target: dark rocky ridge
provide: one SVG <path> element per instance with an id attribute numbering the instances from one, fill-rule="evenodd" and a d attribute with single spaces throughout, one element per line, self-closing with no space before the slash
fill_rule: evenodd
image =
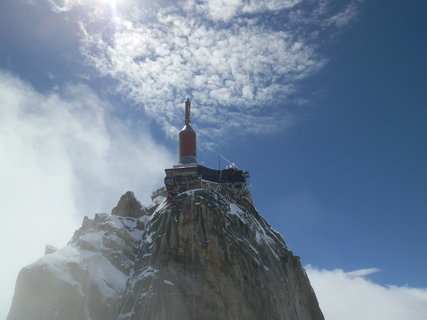
<path id="1" fill-rule="evenodd" d="M 129 191 L 128 191 L 123 195 L 122 195 L 116 207 L 113 208 L 111 214 L 121 216 L 133 217 L 137 218 L 143 215 L 144 211 L 143 207 L 140 202 L 136 199 L 133 192 Z"/>
<path id="2" fill-rule="evenodd" d="M 183 192 L 167 199 L 158 196 L 149 208 L 139 207 L 132 194 L 126 193 L 114 210 L 115 215 L 98 214 L 93 220 L 86 218 L 68 246 L 46 256 L 21 271 L 17 281 L 16 290 L 8 320 L 39 319 L 87 320 L 140 319 L 160 320 L 177 319 L 255 319 L 320 320 L 324 319 L 311 286 L 298 258 L 287 247 L 282 237 L 270 227 L 255 209 L 249 197 L 237 195 L 225 188 L 215 190 L 197 189 Z"/>

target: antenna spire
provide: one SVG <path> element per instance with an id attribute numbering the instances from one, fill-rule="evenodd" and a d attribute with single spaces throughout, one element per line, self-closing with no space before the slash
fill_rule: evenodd
<path id="1" fill-rule="evenodd" d="M 190 125 L 191 121 L 191 102 L 189 98 L 188 97 L 185 103 L 185 125 Z"/>

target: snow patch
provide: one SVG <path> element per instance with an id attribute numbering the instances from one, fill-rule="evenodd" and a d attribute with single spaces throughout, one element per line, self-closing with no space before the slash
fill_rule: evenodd
<path id="1" fill-rule="evenodd" d="M 162 202 L 160 203 L 151 216 L 152 217 L 158 212 L 165 208 L 166 207 L 168 203 L 167 202 L 165 197 L 162 198 L 164 198 Z"/>
<path id="2" fill-rule="evenodd" d="M 77 248 L 72 245 L 67 245 L 54 253 L 44 256 L 29 266 L 29 268 L 41 268 L 48 269 L 52 275 L 73 286 L 82 286 L 72 275 L 76 273 L 70 270 L 78 266 L 81 272 L 88 274 L 91 280 L 98 288 L 104 298 L 115 298 L 117 294 L 124 291 L 127 279 L 127 276 L 111 264 L 109 260 L 100 253 Z M 99 240 L 100 236 L 90 232 L 88 237 Z"/>
<path id="3" fill-rule="evenodd" d="M 201 191 L 206 191 L 206 189 L 202 188 L 194 188 L 196 189 L 192 189 L 181 192 L 180 195 L 191 195 L 189 196 L 195 195 L 196 192 Z"/>
<path id="4" fill-rule="evenodd" d="M 238 205 L 234 203 L 229 203 L 229 214 L 236 216 L 252 230 L 255 234 L 255 238 L 256 242 L 260 245 L 265 245 L 269 248 L 273 255 L 277 260 L 281 260 L 277 254 L 274 249 L 275 241 L 269 236 L 267 234 L 264 228 L 255 217 L 242 209 Z"/>
<path id="5" fill-rule="evenodd" d="M 152 232 L 145 237 L 145 242 L 149 244 L 153 242 L 153 237 L 155 234 L 154 230 L 153 232 Z"/>
<path id="6" fill-rule="evenodd" d="M 98 251 L 105 250 L 105 245 L 104 247 L 103 241 L 105 233 L 105 231 L 96 231 L 92 232 L 89 232 L 83 235 L 78 239 L 84 243 L 89 244 L 90 244 L 92 248 Z"/>
<path id="7" fill-rule="evenodd" d="M 155 275 L 159 270 L 154 268 L 151 266 L 147 266 L 142 269 L 142 270 L 138 272 L 132 280 L 134 283 L 145 278 L 155 276 Z"/>
<path id="8" fill-rule="evenodd" d="M 130 319 L 134 312 L 132 311 L 125 313 L 121 313 L 118 318 L 118 320 L 121 320 Z"/>
<path id="9" fill-rule="evenodd" d="M 244 212 L 239 206 L 234 203 L 230 203 L 229 205 L 230 209 L 230 214 L 236 215 L 243 221 L 245 221 L 246 220 L 244 216 L 245 213 Z"/>
<path id="10" fill-rule="evenodd" d="M 166 197 L 158 195 L 159 196 L 156 196 L 153 200 L 152 198 L 152 203 L 155 204 L 160 204 L 167 199 L 166 198 Z"/>

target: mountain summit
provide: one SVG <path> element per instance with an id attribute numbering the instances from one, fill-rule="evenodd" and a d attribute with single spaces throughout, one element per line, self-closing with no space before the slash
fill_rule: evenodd
<path id="1" fill-rule="evenodd" d="M 289 250 L 280 234 L 273 230 L 255 209 L 249 192 L 238 193 L 227 187 L 206 182 L 201 187 L 171 194 L 164 187 L 155 192 L 150 206 L 142 206 L 131 191 L 124 194 L 111 214 L 96 214 L 94 219 L 84 218 L 82 227 L 76 231 L 68 245 L 58 250 L 50 249 L 47 254 L 34 263 L 22 269 L 17 279 L 16 288 L 8 320 L 43 320 L 50 319 L 73 320 L 112 320 L 141 319 L 159 320 L 218 319 L 255 319 L 320 320 L 324 319 L 313 290 L 297 256 Z"/>
<path id="2" fill-rule="evenodd" d="M 76 232 L 68 245 L 60 250 L 50 247 L 46 249 L 46 255 L 34 263 L 22 269 L 19 274 L 8 320 L 228 320 L 280 320 L 324 320 L 313 290 L 297 256 L 293 255 L 280 235 L 270 227 L 255 209 L 247 183 L 249 172 L 240 169 L 223 157 L 229 164 L 226 169 L 216 170 L 198 164 L 196 156 L 196 134 L 191 126 L 191 103 L 188 98 L 185 103 L 185 125 L 179 134 L 179 163 L 166 170 L 165 186 L 153 192 L 151 206 L 143 207 L 130 190 L 121 197 L 111 214 L 97 214 L 93 220 L 85 217 L 82 227 Z"/>

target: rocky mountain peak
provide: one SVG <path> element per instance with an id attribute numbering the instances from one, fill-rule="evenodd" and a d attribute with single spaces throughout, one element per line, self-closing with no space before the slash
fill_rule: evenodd
<path id="1" fill-rule="evenodd" d="M 127 191 L 126 193 L 122 195 L 116 207 L 113 208 L 111 212 L 112 215 L 124 216 L 133 217 L 139 217 L 141 216 L 145 213 L 141 204 L 136 198 L 133 192 L 131 191 Z"/>
<path id="2" fill-rule="evenodd" d="M 132 192 L 125 193 L 111 214 L 97 214 L 92 220 L 86 217 L 68 245 L 41 258 L 21 271 L 18 277 L 15 294 L 8 320 L 38 319 L 91 320 L 105 320 L 148 319 L 153 320 L 208 319 L 277 319 L 320 320 L 324 319 L 311 286 L 298 258 L 288 248 L 280 234 L 273 230 L 259 214 L 254 206 L 249 193 L 237 193 L 231 189 L 219 187 L 213 188 L 199 188 L 171 194 L 159 189 L 153 196 L 153 202 L 149 207 L 142 207 Z"/>

